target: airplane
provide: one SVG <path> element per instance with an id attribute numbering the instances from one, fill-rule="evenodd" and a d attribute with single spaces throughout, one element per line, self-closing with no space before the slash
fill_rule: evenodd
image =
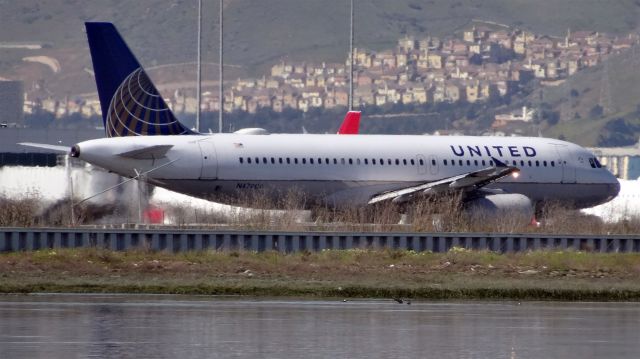
<path id="1" fill-rule="evenodd" d="M 202 134 L 188 128 L 177 120 L 140 64 L 112 23 L 87 22 L 86 29 L 101 107 L 106 137 L 78 143 L 70 149 L 71 156 L 132 179 L 143 179 L 154 185 L 185 194 L 227 204 L 236 204 L 249 194 L 259 192 L 274 199 L 291 190 L 301 191 L 309 202 L 331 206 L 365 206 L 388 202 L 400 205 L 436 195 L 460 193 L 467 204 L 494 210 L 518 210 L 535 208 L 547 201 L 559 202 L 574 208 L 585 208 L 607 202 L 618 194 L 619 184 L 616 178 L 600 164 L 592 153 L 576 144 L 549 138 L 463 136 L 303 134 L 269 134 L 266 130 L 235 133 Z M 61 146 L 41 145 L 51 149 L 68 151 Z"/>

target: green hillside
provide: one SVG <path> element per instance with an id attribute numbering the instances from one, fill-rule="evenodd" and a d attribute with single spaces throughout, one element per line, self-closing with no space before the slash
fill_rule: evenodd
<path id="1" fill-rule="evenodd" d="M 640 123 L 640 49 L 636 48 L 620 55 L 610 58 L 608 64 L 604 64 L 582 71 L 571 77 L 563 85 L 556 87 L 548 87 L 543 90 L 542 101 L 551 105 L 560 116 L 560 122 L 547 130 L 546 134 L 555 137 L 562 136 L 569 140 L 585 145 L 591 146 L 608 144 L 609 130 L 613 129 L 629 132 L 620 135 L 626 135 L 626 143 L 637 141 Z M 628 128 L 620 127 L 620 119 L 624 120 Z M 534 102 L 540 98 L 537 91 L 532 97 Z"/>

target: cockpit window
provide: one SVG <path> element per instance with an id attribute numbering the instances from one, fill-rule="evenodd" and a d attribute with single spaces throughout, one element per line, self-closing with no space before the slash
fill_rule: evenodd
<path id="1" fill-rule="evenodd" d="M 593 158 L 589 158 L 589 163 L 592 168 L 596 168 L 596 166 Z"/>
<path id="2" fill-rule="evenodd" d="M 598 159 L 596 158 L 594 158 L 594 161 L 597 168 L 602 168 L 602 166 Z"/>

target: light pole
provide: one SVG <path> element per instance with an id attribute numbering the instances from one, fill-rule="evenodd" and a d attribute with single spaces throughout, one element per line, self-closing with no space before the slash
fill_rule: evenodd
<path id="1" fill-rule="evenodd" d="M 195 128 L 197 132 L 200 132 L 201 101 L 201 46 L 202 38 L 201 34 L 202 22 L 202 0 L 198 0 L 198 11 L 197 46 L 197 92 L 196 96 L 197 98 L 196 121 Z"/>
<path id="2" fill-rule="evenodd" d="M 354 34 L 354 1 L 350 0 L 350 40 L 349 57 L 350 61 L 349 68 L 349 95 L 348 110 L 351 111 L 353 110 L 353 90 L 354 92 L 353 83 L 353 76 L 354 54 L 353 50 Z"/>
<path id="3" fill-rule="evenodd" d="M 223 80 L 223 0 L 220 0 L 219 17 L 220 28 L 219 33 L 219 104 L 218 119 L 219 125 L 218 127 L 219 133 L 223 133 L 223 113 L 224 109 Z"/>

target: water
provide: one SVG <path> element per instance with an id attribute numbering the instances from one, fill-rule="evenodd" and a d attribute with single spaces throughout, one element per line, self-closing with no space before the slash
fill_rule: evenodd
<path id="1" fill-rule="evenodd" d="M 581 358 L 637 358 L 640 354 L 640 303 L 557 303 L 419 302 L 408 305 L 390 301 L 308 301 L 169 296 L 87 295 L 39 295 L 35 296 L 0 296 L 0 358 L 286 358 Z"/>

